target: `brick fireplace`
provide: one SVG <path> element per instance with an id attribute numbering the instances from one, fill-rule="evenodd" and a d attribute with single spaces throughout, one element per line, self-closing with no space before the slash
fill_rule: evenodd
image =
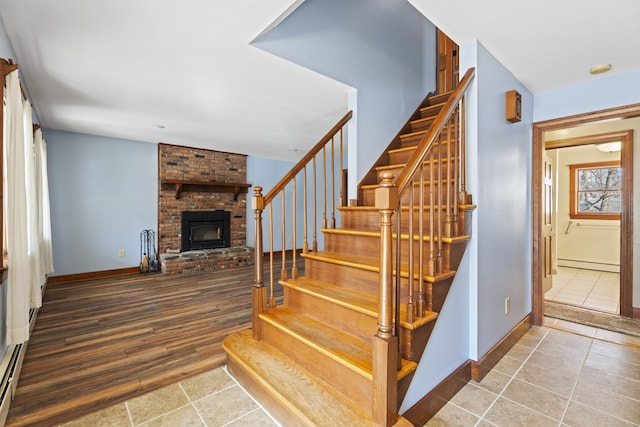
<path id="1" fill-rule="evenodd" d="M 246 194 L 249 186 L 246 182 L 246 155 L 229 153 L 164 144 L 158 144 L 158 206 L 158 244 L 162 273 L 178 274 L 198 271 L 215 270 L 253 264 L 253 249 L 246 247 Z M 228 217 L 229 228 L 224 245 L 215 244 L 210 248 L 183 251 L 182 220 L 183 212 L 188 212 L 185 217 L 190 218 Z"/>

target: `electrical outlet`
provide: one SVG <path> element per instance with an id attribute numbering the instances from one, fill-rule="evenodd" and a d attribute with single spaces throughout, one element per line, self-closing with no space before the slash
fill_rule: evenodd
<path id="1" fill-rule="evenodd" d="M 510 299 L 511 298 L 507 297 L 505 299 L 505 304 L 504 306 L 505 310 L 505 314 L 509 314 L 510 310 Z"/>
<path id="2" fill-rule="evenodd" d="M 125 251 L 124 249 L 120 249 L 119 252 L 119 257 L 125 257 Z"/>

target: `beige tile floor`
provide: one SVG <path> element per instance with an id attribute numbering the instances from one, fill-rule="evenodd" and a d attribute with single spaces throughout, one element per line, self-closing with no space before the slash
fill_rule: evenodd
<path id="1" fill-rule="evenodd" d="M 558 320 L 547 318 L 544 326 L 532 328 L 509 352 L 480 383 L 472 381 L 468 384 L 430 420 L 427 426 L 478 427 L 497 426 L 501 427 L 576 426 L 582 427 L 619 426 L 640 426 L 640 338 Z M 229 376 L 223 367 L 125 402 L 68 423 L 63 426 L 172 426 L 278 426 L 277 422 L 269 417 L 243 389 Z"/>
<path id="2" fill-rule="evenodd" d="M 619 301 L 620 297 L 619 288 L 620 284 L 619 273 L 615 273 L 564 267 L 558 267 L 558 273 L 553 275 L 552 279 L 553 285 L 551 289 L 545 293 L 545 299 L 551 301 L 565 304 L 569 304 L 595 310 L 611 313 L 619 313 Z"/>
<path id="3" fill-rule="evenodd" d="M 507 354 L 481 382 L 470 382 L 425 425 L 429 427 L 442 426 L 464 427 L 468 426 L 531 427 L 546 426 L 563 427 L 640 426 L 640 338 L 594 328 L 554 319 L 547 319 L 544 327 L 533 327 Z"/>
<path id="4" fill-rule="evenodd" d="M 275 426 L 279 425 L 248 395 L 222 367 L 113 406 L 62 425 L 66 427 L 120 427 L 141 426 L 148 427 L 225 426 L 234 427 Z"/>

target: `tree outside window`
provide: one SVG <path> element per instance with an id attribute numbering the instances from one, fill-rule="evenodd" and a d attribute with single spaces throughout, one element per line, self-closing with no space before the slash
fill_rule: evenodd
<path id="1" fill-rule="evenodd" d="M 618 161 L 604 162 L 570 165 L 571 182 L 570 189 L 570 219 L 586 219 L 619 220 L 621 211 L 621 194 L 622 170 L 619 160 Z"/>

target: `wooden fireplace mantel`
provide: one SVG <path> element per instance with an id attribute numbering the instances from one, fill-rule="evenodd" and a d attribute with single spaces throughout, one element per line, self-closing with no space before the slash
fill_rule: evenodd
<path id="1" fill-rule="evenodd" d="M 248 183 L 225 182 L 211 181 L 187 180 L 181 180 L 163 179 L 160 184 L 171 184 L 175 185 L 176 194 L 174 198 L 179 199 L 183 190 L 191 188 L 200 191 L 227 193 L 225 192 L 234 193 L 234 200 L 237 200 L 238 195 L 241 193 L 247 193 L 249 187 L 252 185 Z"/>

